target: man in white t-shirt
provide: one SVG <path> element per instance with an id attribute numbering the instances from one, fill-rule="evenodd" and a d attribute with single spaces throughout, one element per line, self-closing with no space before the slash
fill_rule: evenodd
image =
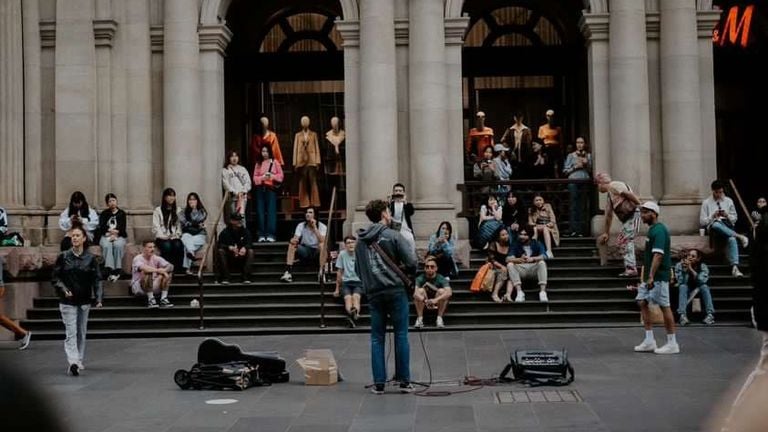
<path id="1" fill-rule="evenodd" d="M 392 216 L 392 224 L 391 228 L 399 232 L 415 251 L 415 240 L 413 232 L 413 226 L 411 218 L 415 211 L 413 204 L 407 202 L 405 187 L 402 183 L 396 183 L 393 187 L 389 203 L 389 209 Z"/>
<path id="2" fill-rule="evenodd" d="M 316 219 L 316 213 L 313 207 L 308 207 L 305 213 L 305 221 L 298 224 L 295 230 L 293 238 L 290 240 L 286 260 L 286 269 L 280 280 L 284 282 L 292 282 L 292 268 L 296 261 L 305 263 L 318 261 L 319 256 L 320 246 L 324 243 L 327 232 L 327 226 Z"/>
<path id="3" fill-rule="evenodd" d="M 146 240 L 142 242 L 143 249 L 141 254 L 133 258 L 132 265 L 132 275 L 131 290 L 134 295 L 139 296 L 147 295 L 148 308 L 158 308 L 156 307 L 170 308 L 174 306 L 168 298 L 169 286 L 173 272 L 173 265 L 155 253 L 155 244 L 153 240 Z M 161 297 L 159 305 L 155 297 L 157 292 L 161 292 Z"/>

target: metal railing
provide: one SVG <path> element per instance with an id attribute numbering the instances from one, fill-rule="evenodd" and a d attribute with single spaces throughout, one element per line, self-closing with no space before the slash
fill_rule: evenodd
<path id="1" fill-rule="evenodd" d="M 207 261 L 208 255 L 212 249 L 213 245 L 217 243 L 218 231 L 218 225 L 220 221 L 226 204 L 227 204 L 230 192 L 226 191 L 220 204 L 216 218 L 213 225 L 213 231 L 206 244 L 196 276 L 198 281 L 199 295 L 198 301 L 199 303 L 199 329 L 204 331 L 204 296 L 203 271 Z"/>
<path id="2" fill-rule="evenodd" d="M 736 186 L 735 182 L 731 179 L 728 180 L 730 186 L 733 191 L 740 208 L 743 212 L 746 220 L 749 225 L 753 238 L 755 238 L 756 224 L 751 215 Z"/>
<path id="3" fill-rule="evenodd" d="M 328 246 L 332 238 L 332 231 L 333 213 L 335 209 L 336 193 L 337 191 L 335 185 L 332 190 L 331 201 L 330 200 L 326 235 L 324 241 L 320 244 L 319 257 L 318 281 L 320 289 L 320 328 L 325 328 L 325 301 L 326 277 L 329 272 L 326 264 L 329 262 L 329 250 Z"/>

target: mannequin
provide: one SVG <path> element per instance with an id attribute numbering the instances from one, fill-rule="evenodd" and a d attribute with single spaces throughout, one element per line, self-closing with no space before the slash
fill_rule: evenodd
<path id="1" fill-rule="evenodd" d="M 555 178 L 559 178 L 560 174 L 560 169 L 563 157 L 561 147 L 561 128 L 554 125 L 554 116 L 555 112 L 552 109 L 548 109 L 545 114 L 547 120 L 545 124 L 540 126 L 538 132 L 538 138 L 542 140 L 551 164 L 553 165 Z"/>
<path id="2" fill-rule="evenodd" d="M 532 134 L 530 128 L 523 123 L 524 115 L 518 112 L 513 117 L 514 124 L 506 130 L 500 141 L 512 150 L 510 152 L 511 159 L 519 164 L 530 154 L 531 150 Z"/>
<path id="3" fill-rule="evenodd" d="M 344 175 L 344 170 L 343 164 L 344 158 L 344 150 L 343 145 L 345 141 L 345 131 L 340 128 L 340 123 L 339 118 L 334 116 L 330 119 L 331 129 L 325 133 L 325 138 L 328 144 L 325 170 L 328 175 Z"/>
<path id="4" fill-rule="evenodd" d="M 266 145 L 270 146 L 275 160 L 279 162 L 283 166 L 284 162 L 277 135 L 269 129 L 269 119 L 265 116 L 260 117 L 261 131 L 259 134 L 254 134 L 251 142 L 250 153 L 250 158 L 252 163 L 261 162 L 261 148 Z"/>
<path id="5" fill-rule="evenodd" d="M 490 128 L 485 126 L 485 112 L 479 111 L 476 115 L 476 127 L 471 129 L 468 134 L 465 144 L 465 150 L 468 162 L 474 164 L 478 159 L 482 158 L 482 156 L 486 147 L 493 147 L 494 143 L 493 134 L 493 130 Z"/>
<path id="6" fill-rule="evenodd" d="M 295 133 L 293 153 L 293 166 L 298 175 L 299 187 L 299 199 L 301 208 L 314 207 L 320 207 L 320 202 L 319 191 L 317 181 L 318 170 L 321 163 L 320 158 L 320 153 L 317 133 L 309 129 L 310 123 L 309 117 L 303 116 L 300 121 L 301 127 L 301 131 Z"/>

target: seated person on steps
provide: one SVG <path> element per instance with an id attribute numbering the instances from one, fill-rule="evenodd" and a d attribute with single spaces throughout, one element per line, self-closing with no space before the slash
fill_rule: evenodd
<path id="1" fill-rule="evenodd" d="M 693 290 L 698 289 L 704 303 L 706 315 L 703 322 L 708 325 L 714 324 L 714 309 L 713 302 L 709 287 L 707 283 L 709 279 L 709 270 L 706 264 L 702 262 L 701 252 L 696 249 L 690 249 L 681 261 L 675 265 L 674 270 L 675 279 L 678 285 L 679 293 L 679 302 L 678 306 L 679 322 L 680 326 L 686 326 L 689 322 L 686 312 L 689 299 L 689 295 Z"/>
<path id="2" fill-rule="evenodd" d="M 230 215 L 229 225 L 223 229 L 219 236 L 217 255 L 217 265 L 219 281 L 223 284 L 228 284 L 230 277 L 230 266 L 233 262 L 237 264 L 242 276 L 242 282 L 246 284 L 250 283 L 250 273 L 253 262 L 252 237 L 251 233 L 243 224 L 243 216 L 235 212 Z"/>
<path id="3" fill-rule="evenodd" d="M 132 264 L 132 269 L 133 275 L 131 285 L 131 290 L 134 295 L 139 296 L 146 295 L 148 303 L 148 308 L 157 308 L 158 306 L 166 308 L 174 307 L 168 298 L 169 285 L 173 274 L 173 265 L 161 257 L 155 254 L 155 242 L 152 240 L 143 240 L 142 245 L 143 249 L 141 254 L 134 257 Z M 159 305 L 155 297 L 158 291 L 162 294 Z"/>
<path id="4" fill-rule="evenodd" d="M 424 274 L 417 276 L 415 280 L 414 303 L 417 314 L 417 318 L 414 326 L 421 329 L 424 325 L 423 320 L 423 315 L 425 307 L 429 309 L 437 309 L 437 313 L 436 326 L 440 328 L 444 327 L 443 317 L 452 293 L 448 280 L 438 273 L 438 264 L 437 259 L 432 256 L 425 257 Z"/>
<path id="5" fill-rule="evenodd" d="M 313 207 L 308 207 L 305 213 L 305 221 L 298 224 L 295 230 L 293 238 L 290 240 L 286 260 L 286 269 L 280 280 L 284 282 L 292 282 L 292 276 L 291 272 L 297 256 L 299 261 L 305 263 L 318 261 L 319 255 L 320 245 L 324 242 L 327 231 L 326 225 L 316 219 L 316 213 Z"/>
<path id="6" fill-rule="evenodd" d="M 734 231 L 735 224 L 737 220 L 737 214 L 735 206 L 731 198 L 727 197 L 724 192 L 725 186 L 723 182 L 716 180 L 711 183 L 712 195 L 704 200 L 701 205 L 700 216 L 700 226 L 706 228 L 710 236 L 717 236 L 727 241 L 727 258 L 732 268 L 731 274 L 736 277 L 744 277 L 738 267 L 739 263 L 739 254 L 737 240 L 739 240 L 743 248 L 748 247 L 748 238 Z"/>
<path id="7" fill-rule="evenodd" d="M 332 296 L 337 297 L 343 293 L 345 308 L 348 315 L 349 326 L 354 329 L 361 309 L 361 297 L 363 289 L 362 283 L 357 275 L 355 271 L 355 253 L 356 239 L 352 236 L 347 236 L 344 240 L 345 248 L 338 255 L 335 266 L 337 270 L 336 288 Z"/>
<path id="8" fill-rule="evenodd" d="M 542 302 L 548 302 L 548 297 L 546 291 L 547 280 L 546 251 L 545 247 L 541 243 L 536 240 L 531 239 L 530 234 L 534 228 L 530 226 L 525 227 L 521 227 L 518 234 L 518 241 L 510 251 L 510 254 L 507 259 L 507 268 L 509 279 L 508 284 L 512 284 L 512 289 L 508 289 L 507 293 L 504 297 L 504 301 L 512 301 L 511 297 L 511 293 L 516 290 L 517 291 L 515 302 L 525 302 L 525 296 L 522 290 L 522 280 L 536 278 L 540 288 L 539 299 Z"/>

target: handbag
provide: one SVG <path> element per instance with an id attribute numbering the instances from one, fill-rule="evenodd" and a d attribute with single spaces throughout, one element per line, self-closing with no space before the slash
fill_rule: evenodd
<path id="1" fill-rule="evenodd" d="M 613 212 L 622 223 L 626 222 L 633 217 L 637 207 L 635 203 L 625 198 L 625 199 L 618 204 L 619 205 L 614 206 L 612 201 L 610 203 L 613 209 Z M 631 188 L 625 183 L 628 189 L 631 193 Z M 609 196 L 609 202 L 610 200 L 610 194 Z"/>
<path id="2" fill-rule="evenodd" d="M 481 286 L 481 291 L 488 292 L 492 292 L 493 290 L 496 279 L 496 273 L 491 266 L 484 277 Z"/>
<path id="3" fill-rule="evenodd" d="M 270 185 L 266 185 L 272 189 L 272 190 L 276 192 L 280 192 L 282 190 L 283 182 L 278 181 L 271 178 L 270 179 Z M 271 174 L 272 174 L 272 169 L 274 162 L 275 161 L 271 161 L 267 171 Z"/>
<path id="4" fill-rule="evenodd" d="M 492 263 L 486 263 L 480 267 L 478 271 L 474 277 L 470 285 L 470 291 L 476 293 L 481 291 L 483 287 L 483 284 L 488 273 L 492 273 Z"/>

